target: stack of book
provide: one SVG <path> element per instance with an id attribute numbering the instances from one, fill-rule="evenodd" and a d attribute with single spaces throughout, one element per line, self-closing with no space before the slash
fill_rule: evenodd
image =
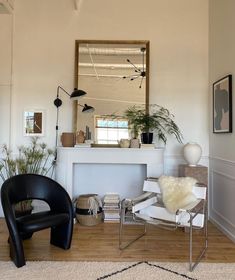
<path id="1" fill-rule="evenodd" d="M 142 144 L 141 142 L 140 148 L 145 149 L 154 149 L 155 148 L 155 144 L 154 143 L 150 144 Z"/>
<path id="2" fill-rule="evenodd" d="M 120 218 L 120 198 L 118 194 L 116 193 L 107 193 L 104 197 L 103 212 L 104 210 L 104 221 L 107 222 L 119 222 Z"/>
<path id="3" fill-rule="evenodd" d="M 75 144 L 74 147 L 77 148 L 87 148 L 91 147 L 91 143 L 77 143 L 79 144 Z"/>

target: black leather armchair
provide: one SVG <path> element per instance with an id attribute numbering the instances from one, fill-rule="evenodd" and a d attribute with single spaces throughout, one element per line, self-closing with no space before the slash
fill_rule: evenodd
<path id="1" fill-rule="evenodd" d="M 51 228 L 51 234 L 50 243 L 64 249 L 69 249 L 71 244 L 73 229 L 73 219 L 74 215 L 72 202 L 68 194 L 64 188 L 52 179 L 41 175 L 33 174 L 22 174 L 10 178 L 3 183 L 1 191 L 1 198 L 2 206 L 9 232 L 10 256 L 17 267 L 25 266 L 25 259 L 22 240 L 26 238 L 30 238 L 34 232 L 42 230 L 42 229 Z M 19 202 L 28 199 L 38 199 L 44 201 L 49 204 L 50 210 L 36 213 L 16 218 L 13 205 Z"/>

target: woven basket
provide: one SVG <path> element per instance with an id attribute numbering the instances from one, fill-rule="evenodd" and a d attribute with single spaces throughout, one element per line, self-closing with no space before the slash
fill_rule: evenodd
<path id="1" fill-rule="evenodd" d="M 99 209 L 96 215 L 93 215 L 93 213 L 89 212 L 90 205 L 89 204 L 89 198 L 97 196 L 97 194 L 86 194 L 84 195 L 80 195 L 77 200 L 76 207 L 76 217 L 78 221 L 81 225 L 89 226 L 93 226 L 98 224 L 102 222 L 103 220 L 103 212 L 101 207 L 99 207 Z"/>

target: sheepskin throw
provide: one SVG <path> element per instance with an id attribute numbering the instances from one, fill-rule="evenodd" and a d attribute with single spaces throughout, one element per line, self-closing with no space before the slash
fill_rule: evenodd
<path id="1" fill-rule="evenodd" d="M 196 179 L 189 177 L 181 177 L 165 176 L 161 176 L 159 179 L 159 183 L 162 195 L 162 199 L 164 204 L 166 208 L 169 212 L 174 213 L 179 209 L 182 209 L 187 205 L 196 201 L 197 199 L 195 195 L 194 195 L 192 191 L 193 187 L 197 181 Z"/>

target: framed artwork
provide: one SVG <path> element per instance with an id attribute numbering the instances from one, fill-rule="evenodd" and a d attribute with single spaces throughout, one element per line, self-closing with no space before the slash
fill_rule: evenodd
<path id="1" fill-rule="evenodd" d="M 45 128 L 45 114 L 43 110 L 25 110 L 23 114 L 23 132 L 24 136 L 44 136 Z"/>
<path id="2" fill-rule="evenodd" d="M 216 133 L 231 133 L 232 131 L 232 75 L 228 75 L 213 83 L 213 132 Z"/>

